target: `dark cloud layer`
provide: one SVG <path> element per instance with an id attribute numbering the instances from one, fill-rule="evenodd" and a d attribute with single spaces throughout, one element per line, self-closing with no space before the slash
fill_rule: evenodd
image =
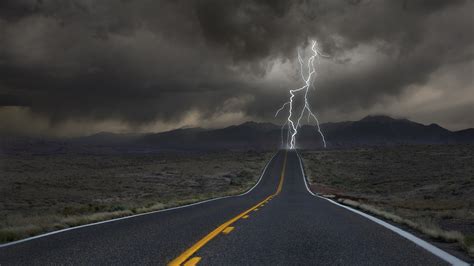
<path id="1" fill-rule="evenodd" d="M 474 100 L 473 85 L 469 83 L 457 91 L 457 87 L 439 88 L 436 84 L 436 71 L 443 69 L 448 72 L 451 65 L 470 64 L 474 59 L 474 1 L 441 0 L 385 1 L 358 0 L 338 1 L 329 0 L 319 1 L 250 0 L 240 1 L 206 0 L 198 1 L 126 1 L 5 0 L 0 2 L 0 107 L 0 111 L 8 106 L 26 107 L 31 114 L 43 116 L 51 127 L 69 120 L 93 121 L 117 120 L 134 127 L 159 121 L 170 124 L 178 124 L 191 112 L 198 112 L 197 122 L 215 118 L 230 113 L 239 113 L 243 117 L 264 120 L 270 119 L 276 107 L 285 100 L 288 87 L 298 86 L 298 77 L 294 71 L 284 72 L 286 65 L 295 65 L 296 48 L 304 48 L 312 38 L 318 38 L 324 51 L 332 56 L 321 64 L 321 78 L 317 80 L 318 93 L 311 100 L 320 113 L 347 114 L 373 110 L 377 105 L 395 101 L 404 95 L 427 87 L 465 95 L 461 98 Z M 329 119 L 338 119 L 345 116 L 332 115 Z"/>

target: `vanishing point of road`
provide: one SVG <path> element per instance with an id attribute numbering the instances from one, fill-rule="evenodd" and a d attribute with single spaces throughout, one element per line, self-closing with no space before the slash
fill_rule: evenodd
<path id="1" fill-rule="evenodd" d="M 434 265 L 463 264 L 453 256 L 451 261 L 445 259 L 401 235 L 355 212 L 313 195 L 308 190 L 299 156 L 295 151 L 280 150 L 268 163 L 257 185 L 244 195 L 223 198 L 181 208 L 156 212 L 64 231 L 6 246 L 0 248 L 0 265 L 20 265 L 81 264 L 94 265 L 98 264 L 183 265 L 403 265 Z"/>

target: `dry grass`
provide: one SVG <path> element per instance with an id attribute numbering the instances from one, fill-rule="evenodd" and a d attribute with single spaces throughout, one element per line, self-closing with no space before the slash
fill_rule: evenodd
<path id="1" fill-rule="evenodd" d="M 348 199 L 339 198 L 338 201 L 343 204 L 357 208 L 367 212 L 397 223 L 406 225 L 423 233 L 435 239 L 439 239 L 448 242 L 457 242 L 463 245 L 464 241 L 464 237 L 463 234 L 457 231 L 447 231 L 442 229 L 437 225 L 430 221 L 425 220 L 421 220 L 413 221 L 399 216 L 393 213 L 388 212 L 371 205 Z"/>
<path id="2" fill-rule="evenodd" d="M 307 173 L 312 185 L 313 190 L 322 194 L 332 195 L 344 203 L 374 214 L 389 220 L 409 226 L 435 239 L 448 242 L 457 242 L 473 257 L 474 219 L 474 185 L 474 145 L 414 145 L 405 146 L 361 148 L 342 150 L 308 151 L 304 152 L 303 156 Z"/>
<path id="3" fill-rule="evenodd" d="M 239 194 L 254 185 L 265 164 L 271 157 L 272 153 L 244 152 L 208 152 L 206 153 L 190 153 L 107 155 L 68 154 L 54 155 L 42 155 L 20 154 L 0 157 L 0 218 L 0 242 L 7 242 L 46 232 L 99 221 L 178 206 L 220 196 Z"/>

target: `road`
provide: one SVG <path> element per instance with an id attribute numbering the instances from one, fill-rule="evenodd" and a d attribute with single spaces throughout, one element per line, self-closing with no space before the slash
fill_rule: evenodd
<path id="1" fill-rule="evenodd" d="M 448 265 L 446 261 L 398 234 L 358 214 L 309 193 L 307 189 L 298 154 L 293 151 L 279 151 L 268 164 L 258 184 L 245 195 L 225 198 L 183 208 L 143 215 L 62 232 L 0 248 L 0 265 L 31 264 L 123 264 L 194 265 L 336 265 Z"/>

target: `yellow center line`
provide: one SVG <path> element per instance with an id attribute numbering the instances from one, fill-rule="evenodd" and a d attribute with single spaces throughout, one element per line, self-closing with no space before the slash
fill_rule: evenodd
<path id="1" fill-rule="evenodd" d="M 175 259 L 168 263 L 168 266 L 176 266 L 180 265 L 184 262 L 196 252 L 225 229 L 241 218 L 245 216 L 250 212 L 258 208 L 262 204 L 280 193 L 282 189 L 284 178 L 286 166 L 287 156 L 287 152 L 285 152 L 285 155 L 279 183 L 276 192 L 271 195 L 267 197 L 263 200 L 245 211 L 229 220 L 213 230 L 207 235 L 201 239 L 177 257 Z M 190 260 L 187 263 L 196 258 L 199 258 L 198 260 L 194 262 L 196 264 L 200 260 L 200 257 L 195 257 Z"/>
<path id="2" fill-rule="evenodd" d="M 197 265 L 197 264 L 201 259 L 201 257 L 194 257 L 192 258 L 183 265 L 186 266 L 193 266 Z"/>
<path id="3" fill-rule="evenodd" d="M 230 226 L 226 228 L 222 231 L 222 233 L 227 234 L 228 234 L 235 228 Z"/>

